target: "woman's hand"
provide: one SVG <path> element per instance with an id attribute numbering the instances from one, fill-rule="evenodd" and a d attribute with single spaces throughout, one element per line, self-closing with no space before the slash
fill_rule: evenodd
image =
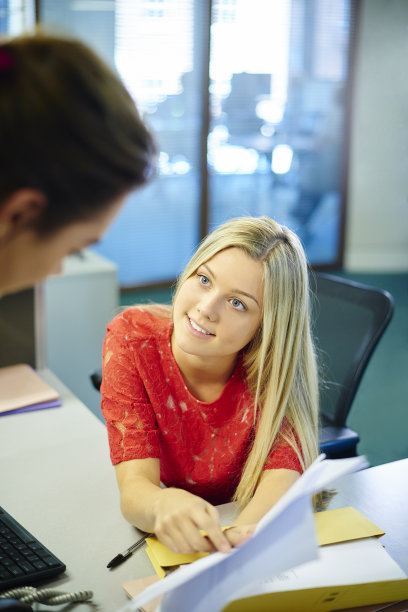
<path id="1" fill-rule="evenodd" d="M 228 553 L 231 548 L 230 540 L 224 534 L 219 523 L 218 513 L 215 507 L 199 497 L 181 489 L 173 488 L 167 488 L 160 491 L 153 504 L 153 513 L 155 518 L 154 533 L 169 549 L 176 553 L 212 552 L 216 550 Z M 206 531 L 207 537 L 201 535 L 200 530 Z"/>
<path id="2" fill-rule="evenodd" d="M 256 523 L 245 525 L 234 525 L 225 530 L 224 533 L 232 547 L 236 547 L 242 544 L 251 537 L 256 527 Z"/>

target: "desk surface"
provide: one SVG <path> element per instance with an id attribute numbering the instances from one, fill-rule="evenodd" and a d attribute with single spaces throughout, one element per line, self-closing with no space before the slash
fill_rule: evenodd
<path id="1" fill-rule="evenodd" d="M 120 513 L 118 492 L 114 471 L 110 462 L 108 445 L 104 425 L 49 372 L 43 377 L 60 391 L 63 407 L 9 416 L 0 417 L 0 504 L 67 565 L 67 573 L 51 583 L 53 587 L 66 591 L 92 589 L 94 593 L 95 610 L 113 611 L 126 604 L 127 598 L 121 586 L 121 582 L 153 573 L 143 555 L 136 555 L 112 571 L 106 570 L 106 564 L 118 553 L 126 549 L 138 539 L 140 532 L 125 521 Z M 74 608 L 80 612 L 91 609 L 88 604 L 80 604 Z"/>
<path id="2" fill-rule="evenodd" d="M 386 533 L 381 540 L 389 554 L 400 566 L 407 575 L 408 573 L 408 459 L 405 459 L 371 468 L 346 476 L 332 486 L 339 491 L 330 502 L 329 509 L 352 506 L 382 528 Z"/>
<path id="3" fill-rule="evenodd" d="M 0 417 L 0 504 L 67 564 L 67 572 L 49 585 L 64 591 L 93 589 L 94 595 L 92 610 L 111 612 L 123 606 L 127 600 L 121 586 L 122 582 L 154 573 L 145 551 L 141 551 L 112 571 L 106 569 L 107 561 L 133 544 L 139 536 L 138 530 L 126 523 L 120 513 L 118 492 L 114 471 L 110 463 L 107 439 L 103 424 L 48 371 L 43 377 L 60 391 L 63 404 L 61 408 L 9 416 Z M 408 523 L 406 519 L 408 507 L 408 459 L 366 470 L 344 478 L 334 485 L 338 491 L 328 507 L 333 508 L 351 505 L 375 522 L 387 532 L 382 541 L 393 557 L 408 574 Z M 228 523 L 231 517 L 231 504 L 221 507 L 222 523 Z M 80 612 L 91 609 L 90 604 L 80 604 L 74 608 Z"/>

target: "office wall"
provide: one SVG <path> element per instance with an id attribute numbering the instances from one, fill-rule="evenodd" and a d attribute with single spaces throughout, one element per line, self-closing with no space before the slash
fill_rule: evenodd
<path id="1" fill-rule="evenodd" d="M 101 367 L 102 344 L 106 331 L 106 325 L 118 312 L 119 296 L 116 265 L 89 249 L 85 249 L 80 256 L 74 255 L 67 257 L 64 262 L 64 269 L 62 275 L 49 277 L 44 284 L 45 331 L 45 350 L 47 367 L 95 414 L 100 417 L 100 394 L 93 388 L 89 376 L 96 369 Z"/>
<path id="2" fill-rule="evenodd" d="M 4 367 L 20 363 L 27 363 L 33 367 L 37 367 L 36 358 L 36 341 L 35 318 L 35 296 L 34 289 L 27 289 L 14 294 L 4 296 L 0 300 L 0 367 Z"/>
<path id="3" fill-rule="evenodd" d="M 408 271 L 408 36 L 408 0 L 362 0 L 354 87 L 348 208 L 346 229 L 345 268 L 350 271 Z"/>

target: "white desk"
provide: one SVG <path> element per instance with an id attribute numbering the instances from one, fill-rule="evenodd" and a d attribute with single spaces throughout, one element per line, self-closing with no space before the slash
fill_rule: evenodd
<path id="1" fill-rule="evenodd" d="M 104 425 L 49 372 L 43 376 L 61 392 L 63 406 L 59 408 L 5 417 L 0 417 L 0 504 L 66 563 L 68 572 L 48 585 L 68 591 L 91 589 L 95 592 L 93 604 L 78 604 L 73 610 L 114 612 L 128 600 L 121 586 L 122 582 L 154 573 L 145 551 L 141 550 L 111 572 L 105 568 L 109 560 L 135 542 L 139 535 L 139 531 L 126 523 L 120 513 L 118 492 L 114 471 L 110 463 L 107 438 Z M 407 573 L 408 565 L 408 459 L 374 468 L 345 477 L 337 485 L 338 493 L 331 502 L 330 508 L 352 505 L 382 527 L 387 533 L 383 540 L 388 551 Z M 222 523 L 227 524 L 231 518 L 231 504 L 222 507 Z"/>
<path id="2" fill-rule="evenodd" d="M 0 417 L 0 504 L 66 564 L 67 572 L 49 585 L 67 591 L 90 589 L 94 591 L 94 606 L 79 604 L 74 609 L 80 611 L 91 610 L 115 611 L 128 600 L 120 584 L 124 581 L 154 573 L 145 554 L 136 555 L 110 572 L 105 565 L 118 553 L 126 549 L 138 539 L 140 533 L 125 521 L 120 513 L 118 492 L 114 471 L 110 462 L 105 426 L 49 372 L 43 377 L 61 392 L 63 407 L 11 416 Z"/>
<path id="3" fill-rule="evenodd" d="M 144 550 L 137 553 L 113 570 L 107 570 L 106 565 L 117 554 L 125 550 L 140 537 L 141 532 L 127 523 L 120 513 L 118 490 L 114 470 L 110 461 L 106 431 L 102 422 L 50 372 L 43 372 L 42 376 L 60 392 L 63 407 L 46 410 L 0 417 L 0 504 L 67 565 L 67 572 L 46 585 L 63 591 L 94 590 L 93 604 L 78 604 L 72 609 L 79 612 L 87 610 L 113 612 L 123 606 L 128 600 L 121 585 L 125 581 L 154 574 L 154 570 Z M 222 510 L 224 525 L 230 520 L 231 510 L 230 505 Z M 65 609 L 52 606 L 53 610 Z"/>
<path id="4" fill-rule="evenodd" d="M 382 528 L 386 533 L 381 540 L 389 554 L 400 566 L 407 575 L 408 573 L 408 459 L 404 459 L 371 468 L 346 476 L 333 486 L 339 491 L 330 502 L 329 509 L 352 506 Z"/>

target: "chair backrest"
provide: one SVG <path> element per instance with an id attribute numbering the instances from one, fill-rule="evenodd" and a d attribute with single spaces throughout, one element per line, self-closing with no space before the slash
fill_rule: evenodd
<path id="1" fill-rule="evenodd" d="M 311 286 L 315 296 L 312 307 L 312 327 L 317 349 L 321 380 L 320 401 L 320 412 L 323 423 L 344 427 L 361 379 L 376 346 L 393 316 L 393 298 L 388 292 L 366 285 L 323 273 L 316 272 L 311 274 Z"/>

